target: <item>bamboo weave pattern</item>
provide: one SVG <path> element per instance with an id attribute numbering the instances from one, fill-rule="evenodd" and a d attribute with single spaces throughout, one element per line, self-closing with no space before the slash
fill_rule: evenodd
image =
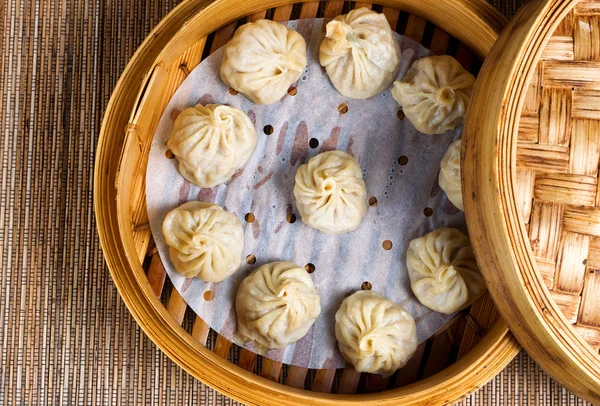
<path id="1" fill-rule="evenodd" d="M 581 337 L 585 339 L 596 351 L 600 349 L 600 187 L 598 170 L 600 153 L 600 2 L 584 0 L 577 5 L 558 26 L 543 52 L 537 71 L 529 84 L 520 121 L 518 136 L 516 181 L 519 206 L 529 233 L 532 250 L 540 272 L 556 304 Z"/>

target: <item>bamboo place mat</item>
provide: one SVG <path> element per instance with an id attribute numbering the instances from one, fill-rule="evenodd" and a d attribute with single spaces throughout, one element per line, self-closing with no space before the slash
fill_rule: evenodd
<path id="1" fill-rule="evenodd" d="M 0 335 L 1 344 L 0 405 L 164 405 L 228 405 L 236 403 L 192 378 L 169 359 L 143 334 L 127 310 L 111 280 L 100 249 L 93 213 L 92 180 L 95 148 L 104 108 L 123 68 L 145 36 L 177 2 L 170 0 L 57 0 L 3 1 L 0 10 L 1 66 L 0 70 L 2 130 L 0 137 L 1 168 L 0 173 L 0 243 L 2 247 L 2 262 L 0 270 Z M 548 377 L 525 353 L 521 353 L 504 371 L 478 392 L 462 401 L 460 405 L 568 405 L 584 403 Z M 495 5 L 507 16 L 512 17 L 521 1 L 494 1 Z"/>

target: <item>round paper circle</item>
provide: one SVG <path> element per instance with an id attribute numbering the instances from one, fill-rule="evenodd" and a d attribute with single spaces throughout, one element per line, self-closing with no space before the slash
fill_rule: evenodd
<path id="1" fill-rule="evenodd" d="M 407 273 L 405 254 L 409 241 L 439 227 L 450 226 L 465 230 L 463 214 L 451 204 L 437 183 L 440 161 L 450 143 L 460 136 L 461 128 L 439 135 L 419 134 L 409 121 L 398 113 L 398 105 L 388 89 L 368 100 L 345 99 L 333 86 L 318 61 L 318 48 L 324 36 L 323 19 L 305 19 L 286 23 L 306 38 L 308 53 L 308 68 L 282 100 L 271 105 L 256 105 L 242 95 L 231 91 L 218 79 L 222 49 L 216 51 L 193 70 L 173 96 L 160 121 L 151 148 L 146 178 L 147 206 L 152 232 L 161 257 L 172 283 L 196 314 L 227 339 L 232 340 L 236 327 L 234 300 L 237 287 L 245 276 L 260 265 L 274 261 L 292 261 L 310 271 L 321 298 L 322 313 L 304 338 L 282 350 L 267 352 L 266 357 L 285 363 L 310 368 L 338 368 L 346 365 L 338 350 L 334 334 L 334 316 L 344 298 L 357 290 L 370 288 L 402 306 L 415 318 L 419 342 L 424 341 L 450 320 L 451 316 L 436 313 L 422 306 L 412 294 Z M 166 147 L 176 117 L 183 109 L 199 104 L 216 103 L 227 104 L 247 112 L 257 128 L 258 144 L 250 160 L 228 183 L 209 189 L 202 189 L 187 182 L 177 171 L 177 163 Z M 184 202 L 193 200 L 215 202 L 237 216 L 245 226 L 244 264 L 234 275 L 220 283 L 206 283 L 198 279 L 186 279 L 174 270 L 161 229 L 166 214 Z M 320 152 L 341 149 L 355 157 L 362 169 L 367 191 L 368 211 L 357 231 L 339 235 L 324 234 L 302 223 L 293 198 L 294 177 L 299 166 Z M 401 65 L 397 78 L 401 79 L 414 60 L 431 53 L 410 38 L 396 35 L 402 50 Z"/>

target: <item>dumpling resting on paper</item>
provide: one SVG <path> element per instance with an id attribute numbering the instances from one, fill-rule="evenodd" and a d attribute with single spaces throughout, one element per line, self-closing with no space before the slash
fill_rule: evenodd
<path id="1" fill-rule="evenodd" d="M 469 238 L 457 229 L 451 228 L 439 228 L 419 238 L 412 240 L 407 251 L 407 265 L 412 291 L 420 302 L 425 306 L 440 313 L 451 314 L 467 306 L 483 294 L 485 286 L 474 255 Z"/>
<path id="2" fill-rule="evenodd" d="M 307 66 L 306 47 L 306 42 L 300 34 L 282 24 L 268 20 L 262 19 L 255 22 L 247 23 L 238 28 L 233 37 L 225 47 L 220 69 L 220 77 L 225 84 L 242 93 L 256 104 L 271 104 L 280 100 L 286 93 L 291 85 L 299 79 Z"/>
<path id="3" fill-rule="evenodd" d="M 290 262 L 273 262 L 261 266 L 244 279 L 237 291 L 235 302 L 237 321 L 237 331 L 234 339 L 241 344 L 252 342 L 259 353 L 263 354 L 270 349 L 280 349 L 304 337 L 321 312 L 320 298 L 316 290 L 312 279 L 306 270 Z"/>
<path id="4" fill-rule="evenodd" d="M 402 108 L 405 115 L 419 132 L 426 134 L 440 134 L 453 129 L 462 124 L 469 104 L 472 90 L 475 80 L 474 76 L 465 70 L 457 60 L 447 55 L 425 57 L 415 61 L 409 69 L 402 81 L 396 81 L 392 90 L 392 95 Z"/>
<path id="5" fill-rule="evenodd" d="M 241 263 L 244 240 L 243 227 L 238 218 L 217 205 L 203 202 L 193 201 L 184 204 L 169 212 L 163 222 L 162 231 L 169 248 L 169 256 L 177 272 L 188 278 L 197 277 L 207 282 L 219 282 L 227 278 L 239 269 Z"/>
<path id="6" fill-rule="evenodd" d="M 460 155 L 461 151 L 461 138 L 451 143 L 442 159 L 438 182 L 440 187 L 447 195 L 451 203 L 460 210 L 464 211 L 461 182 L 461 159 Z"/>
<path id="7" fill-rule="evenodd" d="M 413 317 L 401 306 L 396 304 L 372 291 L 358 291 L 345 299 L 335 317 L 335 333 L 339 346 L 340 351 L 346 360 L 353 365 L 357 372 L 366 372 L 388 376 L 406 364 L 416 350 L 417 344 L 416 326 Z"/>
<path id="8" fill-rule="evenodd" d="M 345 152 L 336 150 L 321 153 L 310 159 L 308 163 L 300 166 L 297 171 L 295 178 L 294 194 L 298 210 L 304 223 L 311 227 L 329 234 L 339 234 L 355 230 L 360 224 L 366 212 L 366 191 L 365 184 L 362 178 L 362 170 L 354 158 Z"/>
<path id="9" fill-rule="evenodd" d="M 176 120 L 169 140 L 167 145 L 177 159 L 179 173 L 186 179 L 192 183 L 203 188 L 210 188 L 228 181 L 236 171 L 244 166 L 254 151 L 257 141 L 257 135 L 253 124 L 247 114 L 240 110 L 232 107 L 216 104 L 207 104 L 206 106 L 198 105 L 188 108 L 179 114 Z"/>
<path id="10" fill-rule="evenodd" d="M 325 67 L 327 73 L 332 83 L 343 96 L 355 99 L 366 99 L 375 95 L 391 85 L 399 68 L 401 53 L 399 45 L 390 27 L 385 15 L 373 11 L 363 7 L 351 11 L 347 14 L 338 16 L 327 24 L 325 38 L 321 44 L 319 56 L 321 65 Z"/>

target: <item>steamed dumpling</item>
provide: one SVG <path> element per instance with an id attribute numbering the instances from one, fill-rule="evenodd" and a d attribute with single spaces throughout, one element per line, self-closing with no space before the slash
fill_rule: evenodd
<path id="1" fill-rule="evenodd" d="M 162 227 L 163 234 L 169 247 L 169 255 L 176 271 L 188 278 L 196 277 L 207 282 L 219 282 L 227 278 L 239 269 L 241 263 L 244 236 L 242 224 L 237 217 L 217 205 L 203 202 L 194 201 L 185 203 L 167 214 Z"/>
<path id="2" fill-rule="evenodd" d="M 235 303 L 237 319 L 237 331 L 234 339 L 241 344 L 248 342 L 252 342 L 259 353 L 263 354 L 270 349 L 280 349 L 304 337 L 321 312 L 320 298 L 316 291 L 313 281 L 305 269 L 290 262 L 273 262 L 261 266 L 243 280 L 237 292 Z"/>
<path id="3" fill-rule="evenodd" d="M 220 77 L 224 83 L 243 94 L 257 104 L 271 104 L 277 102 L 285 95 L 289 88 L 302 74 L 307 64 L 305 39 L 297 32 L 277 22 L 262 19 L 255 22 L 244 24 L 236 30 L 235 34 L 225 47 L 220 69 Z"/>
<path id="4" fill-rule="evenodd" d="M 190 182 L 203 188 L 209 188 L 228 181 L 237 170 L 244 166 L 254 151 L 257 141 L 257 135 L 253 124 L 247 114 L 240 110 L 229 106 L 214 104 L 207 104 L 206 106 L 198 105 L 188 108 L 181 112 L 175 121 L 171 136 L 167 146 L 177 158 L 179 164 L 178 169 L 181 175 Z"/>
<path id="5" fill-rule="evenodd" d="M 442 159 L 440 172 L 438 180 L 440 187 L 447 195 L 453 205 L 464 212 L 464 208 L 462 196 L 461 181 L 460 162 L 461 140 L 459 139 L 451 144 Z"/>
<path id="6" fill-rule="evenodd" d="M 425 306 L 440 313 L 451 314 L 465 307 L 479 297 L 484 292 L 485 287 L 475 259 L 469 238 L 457 229 L 451 228 L 439 228 L 421 237 L 411 241 L 407 253 L 407 266 L 412 290 L 419 301 Z"/>
<path id="7" fill-rule="evenodd" d="M 320 64 L 324 66 L 331 81 L 338 91 L 345 97 L 356 99 L 365 99 L 373 96 L 390 86 L 399 68 L 401 52 L 399 45 L 393 33 L 385 16 L 363 7 L 349 12 L 347 15 L 340 15 L 326 25 L 326 36 L 320 47 Z"/>
<path id="8" fill-rule="evenodd" d="M 346 360 L 353 365 L 357 372 L 366 372 L 388 376 L 405 365 L 415 352 L 418 345 L 414 318 L 401 306 L 396 304 L 372 291 L 358 291 L 345 299 L 335 317 L 335 334 L 338 341 L 340 351 Z"/>
<path id="9" fill-rule="evenodd" d="M 392 90 L 393 97 L 401 106 L 406 116 L 418 131 L 425 134 L 440 134 L 455 128 L 463 123 L 465 114 L 469 104 L 472 90 L 475 80 L 474 76 L 465 70 L 458 61 L 447 55 L 426 57 L 416 60 L 409 69 L 402 81 L 396 81 Z"/>
<path id="10" fill-rule="evenodd" d="M 339 234 L 355 230 L 360 224 L 366 212 L 366 190 L 360 167 L 353 157 L 342 151 L 335 151 L 323 152 L 310 159 L 308 163 L 300 166 L 295 178 L 294 194 L 298 210 L 304 223 L 311 227 L 329 234 Z"/>

